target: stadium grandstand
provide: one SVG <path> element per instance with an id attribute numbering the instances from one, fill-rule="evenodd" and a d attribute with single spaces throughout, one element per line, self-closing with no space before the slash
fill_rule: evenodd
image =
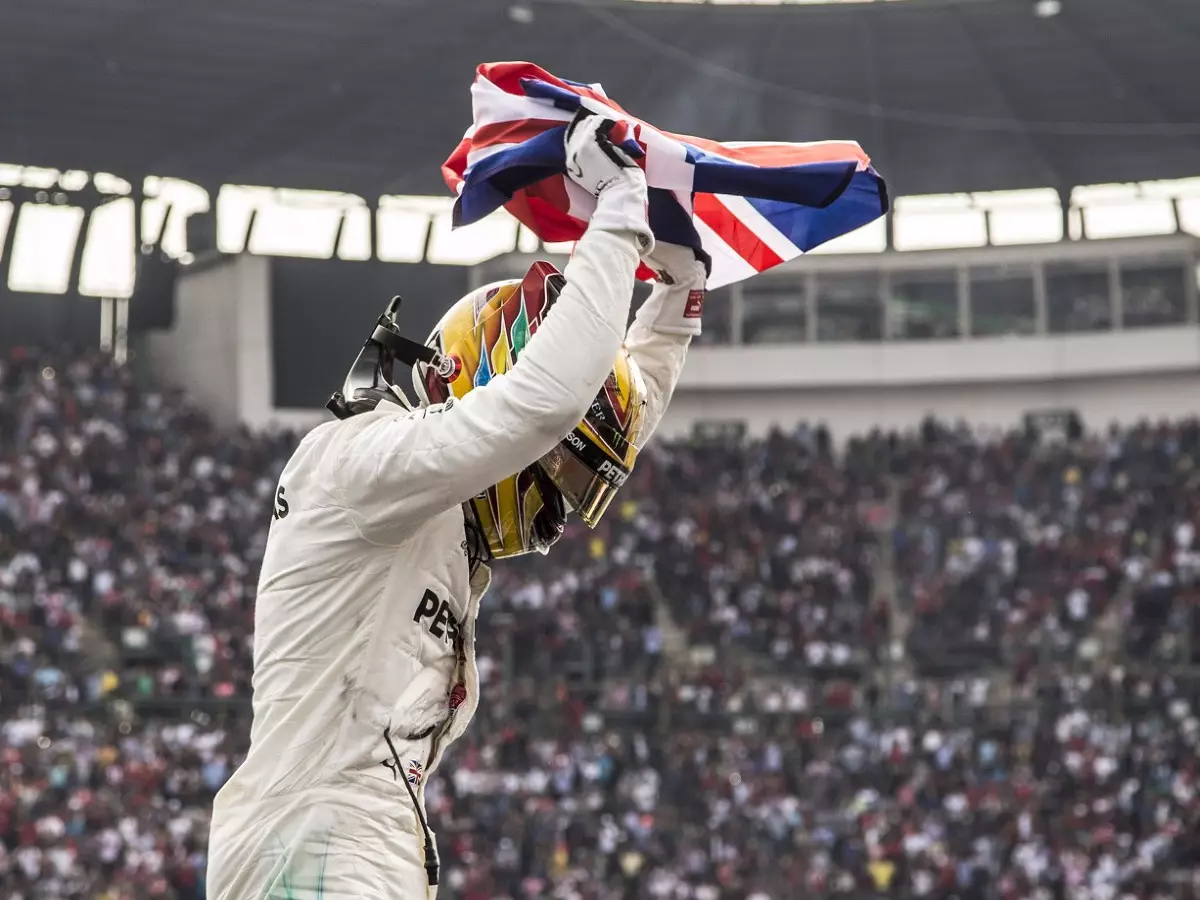
<path id="1" fill-rule="evenodd" d="M 632 113 L 677 133 L 743 141 L 858 140 L 888 183 L 892 208 L 874 223 L 708 297 L 703 328 L 660 432 L 596 531 L 573 521 L 551 554 L 498 562 L 479 619 L 480 713 L 426 787 L 450 900 L 917 900 L 1195 900 L 1200 897 L 1200 114 L 1193 74 L 1200 57 L 1200 2 L 1192 0 L 199 0 L 44 0 L 0 9 L 0 512 L 0 900 L 204 900 L 211 802 L 248 747 L 255 591 L 280 470 L 305 431 L 328 416 L 322 408 L 388 296 L 405 295 L 404 325 L 422 336 L 466 290 L 569 255 L 502 211 L 458 230 L 440 166 L 470 123 L 469 85 L 479 62 L 517 58 L 602 85 Z"/>

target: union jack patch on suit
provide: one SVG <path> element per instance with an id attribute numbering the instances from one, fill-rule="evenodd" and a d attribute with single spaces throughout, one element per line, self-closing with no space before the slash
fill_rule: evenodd
<path id="1" fill-rule="evenodd" d="M 408 763 L 407 772 L 407 779 L 411 785 L 419 785 L 423 777 L 423 765 L 417 759 L 410 759 Z"/>

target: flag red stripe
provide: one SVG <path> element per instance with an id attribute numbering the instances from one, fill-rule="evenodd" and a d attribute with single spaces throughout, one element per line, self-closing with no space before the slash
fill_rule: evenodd
<path id="1" fill-rule="evenodd" d="M 750 228 L 737 218 L 712 194 L 696 193 L 694 197 L 694 216 L 701 220 L 755 270 L 760 272 L 785 261 L 758 237 Z"/>
<path id="2" fill-rule="evenodd" d="M 471 148 L 471 138 L 463 138 L 442 166 L 443 177 L 448 187 L 457 193 L 458 185 L 462 183 L 466 167 L 467 155 Z"/>
<path id="3" fill-rule="evenodd" d="M 471 149 L 476 150 L 499 144 L 512 144 L 519 143 L 537 136 L 550 129 L 564 125 L 564 122 L 548 119 L 523 119 L 482 125 L 478 127 L 470 139 Z"/>

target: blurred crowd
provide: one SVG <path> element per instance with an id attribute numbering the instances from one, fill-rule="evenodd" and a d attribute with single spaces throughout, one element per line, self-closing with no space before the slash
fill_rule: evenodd
<path id="1" fill-rule="evenodd" d="M 462 900 L 702 900 L 884 897 L 977 900 L 1200 899 L 1199 618 L 1200 423 L 1182 422 L 1059 437 L 1030 428 L 992 435 L 928 421 L 906 434 L 868 434 L 837 448 L 823 429 L 802 427 L 755 441 L 727 435 L 652 445 L 599 530 L 574 527 L 549 556 L 500 563 L 480 620 L 481 714 L 429 784 L 427 796 L 445 867 L 441 895 Z M 246 747 L 254 591 L 276 478 L 297 436 L 219 431 L 181 394 L 150 390 L 102 355 L 63 359 L 25 350 L 0 359 L 0 896 L 8 900 L 198 900 L 203 897 L 208 806 Z"/>

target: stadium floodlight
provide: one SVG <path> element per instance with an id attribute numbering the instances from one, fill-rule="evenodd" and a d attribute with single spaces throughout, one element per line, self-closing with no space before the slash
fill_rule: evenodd
<path id="1" fill-rule="evenodd" d="M 1034 14 L 1040 18 L 1051 18 L 1059 14 L 1062 10 L 1061 0 L 1036 0 L 1033 6 Z"/>
<path id="2" fill-rule="evenodd" d="M 91 179 L 87 172 L 79 170 L 69 170 L 64 172 L 59 176 L 58 181 L 59 186 L 65 191 L 72 192 L 78 192 L 87 187 Z"/>
<path id="3" fill-rule="evenodd" d="M 533 9 L 527 3 L 515 3 L 509 7 L 507 12 L 508 16 L 513 22 L 523 25 L 528 25 L 534 22 L 535 16 Z"/>
<path id="4" fill-rule="evenodd" d="M 94 186 L 99 193 L 126 196 L 132 192 L 132 185 L 126 180 L 110 173 L 104 172 L 97 172 L 93 177 Z M 151 179 L 158 182 L 158 179 Z"/>

